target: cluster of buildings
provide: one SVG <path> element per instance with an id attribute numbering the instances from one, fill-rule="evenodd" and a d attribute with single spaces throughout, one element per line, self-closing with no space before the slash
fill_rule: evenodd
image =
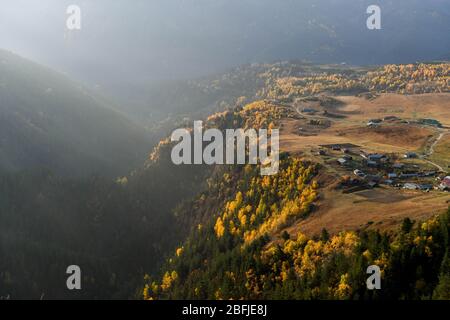
<path id="1" fill-rule="evenodd" d="M 354 184 L 361 184 L 371 188 L 381 184 L 412 190 L 418 190 L 429 191 L 435 189 L 446 190 L 450 191 L 450 176 L 440 179 L 438 171 L 426 171 L 417 164 L 396 162 L 392 160 L 389 155 L 381 153 L 368 153 L 361 150 L 355 152 L 340 145 L 327 145 L 325 146 L 333 151 L 338 151 L 342 153 L 336 161 L 339 166 L 344 167 L 348 170 L 352 170 L 356 178 Z M 407 152 L 401 156 L 405 159 L 411 159 L 418 158 L 417 154 L 413 152 Z M 325 150 L 319 150 L 318 155 L 326 155 Z M 440 184 L 436 185 L 437 180 Z"/>
<path id="2" fill-rule="evenodd" d="M 425 184 L 409 183 L 405 183 L 403 187 L 403 188 L 411 190 L 428 190 L 435 189 L 443 191 L 450 191 L 450 176 L 446 176 L 440 180 L 440 184 L 438 186 L 434 187 L 433 184 Z"/>
<path id="3" fill-rule="evenodd" d="M 369 119 L 366 125 L 369 127 L 375 127 L 380 125 L 384 122 L 390 123 L 388 122 L 403 123 L 407 124 L 411 123 L 415 123 L 421 125 L 431 126 L 439 128 L 442 128 L 442 125 L 438 120 L 429 118 L 421 119 L 420 119 L 413 121 L 403 120 L 395 116 L 387 116 L 383 118 Z"/>
<path id="4" fill-rule="evenodd" d="M 378 126 L 384 122 L 399 122 L 408 123 L 408 121 L 404 120 L 401 119 L 395 116 L 387 116 L 381 119 L 381 118 L 372 119 L 368 120 L 367 125 L 367 126 L 372 127 Z"/>

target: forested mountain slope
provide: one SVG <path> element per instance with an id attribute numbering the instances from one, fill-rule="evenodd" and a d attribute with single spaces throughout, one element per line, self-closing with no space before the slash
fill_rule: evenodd
<path id="1" fill-rule="evenodd" d="M 105 101 L 82 88 L 79 84 L 71 81 L 63 75 L 4 51 L 0 51 L 0 170 L 10 172 L 36 168 L 47 168 L 59 174 L 69 176 L 87 176 L 91 174 L 102 174 L 113 176 L 126 173 L 140 164 L 151 146 L 148 134 L 141 128 L 117 112 L 111 109 Z"/>
<path id="2" fill-rule="evenodd" d="M 187 236 L 188 229 L 179 224 L 173 212 L 177 205 L 194 197 L 198 191 L 204 189 L 204 180 L 208 169 L 201 166 L 176 166 L 165 160 L 135 172 L 133 176 L 115 181 L 97 177 L 78 179 L 62 178 L 47 171 L 24 172 L 0 175 L 0 297 L 38 299 L 42 296 L 46 299 L 125 299 L 135 297 L 137 288 L 145 272 L 157 272 L 166 255 L 176 244 Z M 74 264 L 81 267 L 83 279 L 83 290 L 68 291 L 66 285 L 66 267 Z"/>

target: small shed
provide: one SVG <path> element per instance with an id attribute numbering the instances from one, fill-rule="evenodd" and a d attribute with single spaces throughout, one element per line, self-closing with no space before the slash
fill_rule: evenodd
<path id="1" fill-rule="evenodd" d="M 404 154 L 404 158 L 410 159 L 417 158 L 417 154 L 413 152 L 408 152 Z"/>

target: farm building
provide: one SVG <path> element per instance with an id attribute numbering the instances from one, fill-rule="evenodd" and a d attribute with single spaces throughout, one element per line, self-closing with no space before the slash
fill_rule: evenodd
<path id="1" fill-rule="evenodd" d="M 372 181 L 379 182 L 381 181 L 381 177 L 378 175 L 367 175 L 366 178 L 368 181 Z"/>
<path id="2" fill-rule="evenodd" d="M 427 171 L 429 172 L 425 172 L 419 173 L 420 178 L 421 177 L 428 177 L 436 175 L 436 172 L 434 171 Z"/>
<path id="3" fill-rule="evenodd" d="M 349 155 L 344 155 L 342 158 L 348 161 L 353 160 L 353 157 Z"/>
<path id="4" fill-rule="evenodd" d="M 367 162 L 367 166 L 370 167 L 378 167 L 378 163 L 375 161 L 368 160 Z"/>
<path id="5" fill-rule="evenodd" d="M 309 108 L 303 108 L 301 111 L 302 113 L 313 114 L 317 112 L 317 110 Z"/>
<path id="6" fill-rule="evenodd" d="M 403 187 L 405 189 L 412 190 L 416 190 L 420 187 L 417 184 L 413 183 L 405 183 Z"/>
<path id="7" fill-rule="evenodd" d="M 411 178 L 418 177 L 418 173 L 401 173 L 400 176 L 401 179 Z"/>
<path id="8" fill-rule="evenodd" d="M 387 175 L 388 179 L 392 179 L 397 178 L 397 174 L 395 173 L 390 173 Z"/>
<path id="9" fill-rule="evenodd" d="M 378 184 L 376 181 L 369 181 L 371 182 L 367 182 L 369 183 L 367 184 L 369 188 L 373 188 L 379 185 Z"/>
<path id="10" fill-rule="evenodd" d="M 374 124 L 378 124 L 382 122 L 382 119 L 370 119 L 369 121 L 368 119 L 368 124 L 370 123 Z"/>
<path id="11" fill-rule="evenodd" d="M 450 190 L 450 176 L 445 176 L 447 177 L 443 178 L 439 187 L 442 190 Z"/>
<path id="12" fill-rule="evenodd" d="M 392 121 L 399 120 L 399 118 L 395 116 L 385 116 L 383 119 L 383 121 Z"/>
<path id="13" fill-rule="evenodd" d="M 383 154 L 369 154 L 367 157 L 368 160 L 371 161 L 382 161 L 387 159 L 387 156 Z"/>
<path id="14" fill-rule="evenodd" d="M 417 187 L 421 190 L 424 190 L 425 191 L 433 189 L 433 185 L 431 184 L 421 184 Z"/>
<path id="15" fill-rule="evenodd" d="M 419 120 L 419 123 L 426 125 L 433 126 L 440 128 L 442 127 L 442 125 L 439 121 L 435 119 L 427 118 L 428 119 L 423 119 Z"/>
<path id="16" fill-rule="evenodd" d="M 379 126 L 379 123 L 369 122 L 367 124 L 368 127 L 375 127 Z"/>
<path id="17" fill-rule="evenodd" d="M 354 170 L 353 173 L 357 176 L 362 178 L 366 177 L 366 174 L 362 171 L 358 169 Z"/>
<path id="18" fill-rule="evenodd" d="M 417 154 L 413 152 L 408 152 L 404 154 L 404 158 L 410 159 L 415 158 L 417 158 Z"/>

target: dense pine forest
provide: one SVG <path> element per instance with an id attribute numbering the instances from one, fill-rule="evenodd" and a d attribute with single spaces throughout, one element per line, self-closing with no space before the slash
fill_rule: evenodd
<path id="1" fill-rule="evenodd" d="M 36 299 L 75 298 L 122 298 L 133 298 L 144 272 L 157 271 L 167 251 L 183 238 L 185 232 L 171 213 L 177 203 L 194 195 L 194 188 L 201 185 L 205 170 L 199 167 L 181 167 L 152 165 L 134 176 L 113 181 L 99 177 L 80 179 L 62 178 L 46 170 L 13 174 L 3 174 L 0 178 L 0 297 Z M 83 269 L 84 289 L 79 291 L 68 291 L 65 285 L 66 277 L 66 267 L 75 263 Z M 171 202 L 166 201 L 167 194 L 171 194 Z"/>

